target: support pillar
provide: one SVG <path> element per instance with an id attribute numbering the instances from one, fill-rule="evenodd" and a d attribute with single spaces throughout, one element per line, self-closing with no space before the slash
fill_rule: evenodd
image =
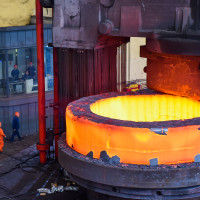
<path id="1" fill-rule="evenodd" d="M 58 144 L 57 144 L 59 136 L 58 133 L 59 135 L 59 93 L 58 89 L 59 85 L 58 82 L 59 84 L 58 77 L 58 55 L 57 48 L 54 47 L 53 50 L 53 56 L 54 72 L 54 130 L 55 138 L 54 136 L 55 146 L 55 159 L 58 159 Z"/>
<path id="2" fill-rule="evenodd" d="M 40 5 L 40 0 L 36 0 L 36 20 L 37 40 L 37 63 L 38 83 L 38 101 L 39 127 L 39 143 L 37 144 L 37 148 L 40 152 L 40 163 L 45 165 L 46 161 L 46 151 L 49 147 L 50 146 L 46 144 L 46 130 L 45 111 L 45 90 L 44 71 L 44 47 L 43 28 L 43 9 L 41 3 Z"/>

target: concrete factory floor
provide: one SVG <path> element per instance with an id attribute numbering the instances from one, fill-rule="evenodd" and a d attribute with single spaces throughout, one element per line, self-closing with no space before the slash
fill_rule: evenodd
<path id="1" fill-rule="evenodd" d="M 11 143 L 6 139 L 5 142 L 4 151 L 0 155 L 0 200 L 8 199 L 19 200 L 27 200 L 31 199 L 36 200 L 49 200 L 53 199 L 66 200 L 85 200 L 84 190 L 80 188 L 67 177 L 63 175 L 63 171 L 58 162 L 53 159 L 53 154 L 50 154 L 46 165 L 43 166 L 39 164 L 39 155 L 35 145 L 38 141 L 38 135 L 33 135 L 31 136 L 24 137 L 22 141 L 18 141 L 18 139 L 15 139 L 15 142 Z M 54 190 L 58 190 L 60 188 L 59 185 L 64 186 L 65 190 L 64 192 L 57 192 L 52 194 L 46 194 L 45 191 L 40 192 L 36 191 L 41 188 L 49 188 L 50 193 Z"/>

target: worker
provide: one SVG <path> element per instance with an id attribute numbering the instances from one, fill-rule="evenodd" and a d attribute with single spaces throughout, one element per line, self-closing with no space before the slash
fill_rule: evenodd
<path id="1" fill-rule="evenodd" d="M 20 127 L 19 116 L 20 116 L 19 112 L 15 112 L 15 115 L 12 122 L 12 126 L 13 132 L 12 136 L 10 140 L 10 142 L 13 142 L 14 141 L 14 137 L 17 135 L 20 141 L 21 140 L 23 139 L 21 137 L 18 130 Z"/>
<path id="2" fill-rule="evenodd" d="M 14 69 L 11 71 L 12 81 L 16 81 L 19 80 L 19 73 L 18 66 L 16 65 L 14 65 Z M 16 84 L 13 84 L 13 91 L 16 92 Z"/>
<path id="3" fill-rule="evenodd" d="M 22 78 L 24 81 L 32 78 L 29 76 L 29 72 L 30 71 L 26 70 L 24 76 L 23 74 Z"/>
<path id="4" fill-rule="evenodd" d="M 18 80 L 19 78 L 19 73 L 18 66 L 16 65 L 14 65 L 14 69 L 11 71 L 11 75 L 14 80 Z"/>
<path id="5" fill-rule="evenodd" d="M 1 127 L 1 121 L 0 123 L 0 152 L 4 151 L 3 150 L 4 145 L 4 141 L 3 138 L 6 137 Z"/>
<path id="6" fill-rule="evenodd" d="M 30 77 L 34 79 L 36 74 L 36 69 L 32 62 L 29 63 L 28 72 Z"/>

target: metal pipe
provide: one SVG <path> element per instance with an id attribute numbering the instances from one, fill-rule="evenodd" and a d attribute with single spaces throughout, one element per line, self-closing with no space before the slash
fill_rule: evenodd
<path id="1" fill-rule="evenodd" d="M 37 145 L 37 149 L 40 150 L 40 162 L 41 164 L 45 164 L 46 162 L 46 147 L 45 149 L 46 143 L 46 130 L 45 111 L 45 90 L 44 71 L 44 47 L 43 28 L 43 9 L 40 3 L 40 0 L 36 0 L 36 21 L 37 41 L 37 63 L 38 83 L 38 104 L 39 124 L 39 144 Z"/>
<path id="2" fill-rule="evenodd" d="M 6 94 L 8 98 L 10 95 L 9 81 L 8 67 L 8 50 L 5 50 L 5 56 L 6 70 Z"/>
<path id="3" fill-rule="evenodd" d="M 58 157 L 58 144 L 57 144 L 59 136 L 58 133 L 59 135 L 59 99 L 58 82 L 59 84 L 58 77 L 58 53 L 57 51 L 58 49 L 54 47 L 53 50 L 53 56 L 54 72 L 54 132 L 55 136 L 54 134 L 55 144 L 55 159 L 59 158 Z"/>

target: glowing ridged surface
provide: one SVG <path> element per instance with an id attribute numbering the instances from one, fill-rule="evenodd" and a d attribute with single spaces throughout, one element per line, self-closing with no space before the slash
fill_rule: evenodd
<path id="1" fill-rule="evenodd" d="M 74 102 L 67 107 L 66 116 L 67 130 L 67 134 L 66 138 L 68 145 L 78 152 L 85 155 L 92 151 L 95 158 L 99 158 L 101 150 L 106 150 L 110 157 L 117 155 L 120 157 L 120 161 L 125 163 L 140 164 L 149 164 L 149 160 L 153 158 L 158 158 L 159 164 L 169 164 L 193 162 L 196 155 L 200 153 L 200 132 L 199 128 L 200 102 L 182 97 L 178 97 L 169 95 L 123 95 L 109 98 L 99 99 L 94 102 L 89 100 L 94 97 L 88 97 L 81 101 Z M 195 123 L 189 124 L 186 123 L 194 117 Z M 160 134 L 156 133 L 156 129 L 161 130 Z M 136 122 L 134 126 L 131 125 L 131 121 Z M 177 127 L 176 124 L 181 124 L 181 127 Z M 148 124 L 154 124 L 153 127 Z M 166 126 L 162 125 L 166 122 Z M 84 116 L 84 111 L 87 114 Z M 80 112 L 81 114 L 76 114 Z M 129 125 L 124 125 L 124 123 Z"/>
<path id="2" fill-rule="evenodd" d="M 191 99 L 186 98 L 177 96 L 167 95 L 140 95 L 136 96 L 122 96 L 100 100 L 90 106 L 92 112 L 98 115 L 115 119 L 132 121 L 141 122 L 166 121 L 173 120 L 179 120 L 195 118 L 200 116 L 200 103 Z"/>

